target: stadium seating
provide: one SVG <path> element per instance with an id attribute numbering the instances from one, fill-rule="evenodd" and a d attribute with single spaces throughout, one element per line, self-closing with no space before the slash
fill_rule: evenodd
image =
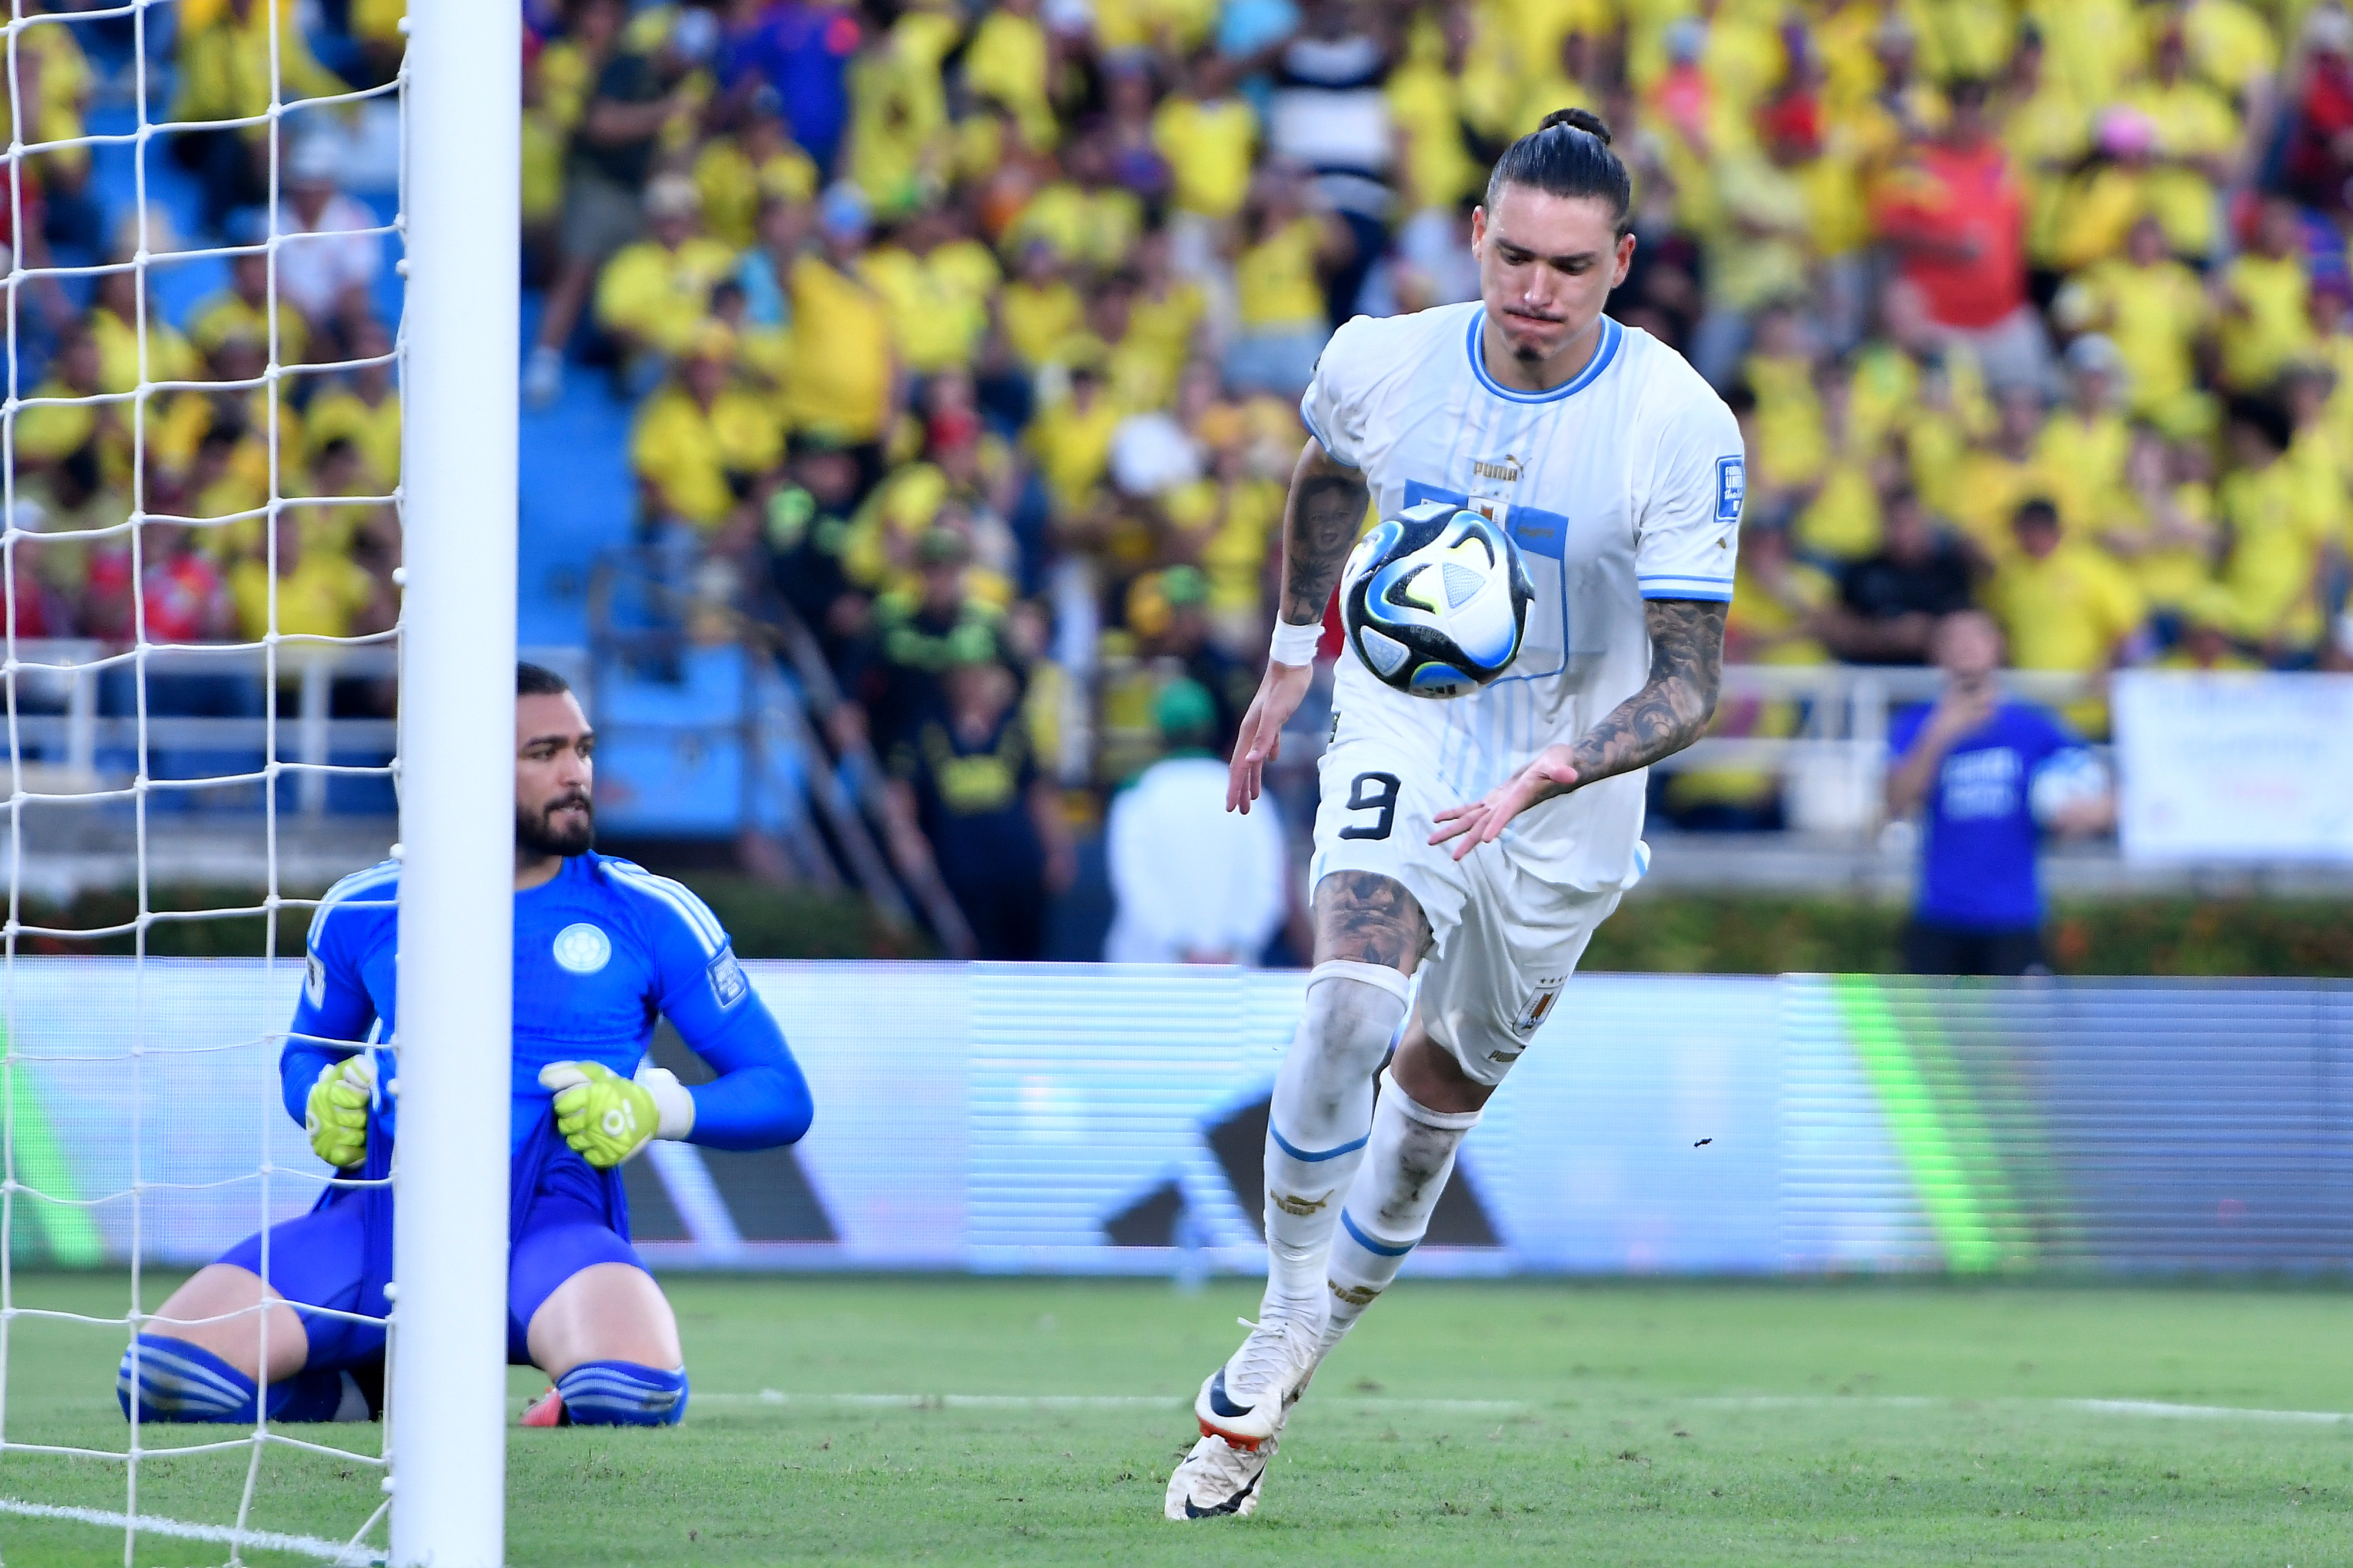
<path id="1" fill-rule="evenodd" d="M 1335 321 L 1472 297 L 1466 217 L 1494 153 L 1549 109 L 1577 102 L 1604 113 L 1637 180 L 1638 263 L 1612 310 L 1689 353 L 1742 414 L 1753 464 L 1731 658 L 1756 666 L 1920 661 L 1920 606 L 1976 601 L 2001 619 L 2019 668 L 2095 677 L 2119 666 L 2344 668 L 2353 395 L 2343 124 L 2353 116 L 2353 22 L 2336 0 L 1561 0 L 1361 5 L 1232 0 L 679 5 L 527 5 L 525 244 L 533 282 L 523 460 L 523 640 L 574 645 L 651 629 L 688 649 L 811 635 L 851 710 L 820 719 L 892 757 L 957 665 L 1005 662 L 1022 693 L 1011 714 L 1081 816 L 1152 756 L 1152 692 L 1180 672 L 1210 686 L 1227 725 L 1263 649 L 1283 477 L 1303 435 L 1291 403 Z M 150 159 L 150 196 L 190 239 L 252 226 L 237 147 L 216 139 Z M 128 148 L 43 169 L 50 253 L 86 258 L 113 244 L 131 198 Z M 43 67 L 44 113 L 121 129 L 123 40 L 94 24 Z M 383 76 L 396 6 L 335 6 L 290 67 L 290 93 Z M 237 315 L 229 268 L 212 259 L 155 269 L 160 314 L 217 368 Z M 1770 770 L 1690 768 L 1659 803 L 1691 826 L 1778 821 L 1781 782 Z M 109 453 L 28 418 L 18 447 L 56 511 L 104 513 Z M 239 25 L 221 6 L 188 5 L 178 30 L 174 102 L 219 98 Z M 100 565 L 50 552 L 47 634 L 112 636 Z M 182 433 L 162 467 L 226 506 L 248 447 L 215 451 Z M 632 656 L 613 670 L 639 703 L 694 707 L 686 663 Z M 101 313 L 74 293 L 27 345 L 53 380 Z M 1728 702 L 1718 734 L 1771 741 L 1807 721 L 1802 700 Z M 244 541 L 213 532 L 185 574 L 224 603 Z M 2021 543 L 2017 509 L 2041 498 L 2058 509 L 2057 542 Z M 596 583 L 619 584 L 632 625 L 599 625 Z M 349 311 L 300 323 L 325 345 L 349 341 Z M 356 560 L 381 584 L 395 556 L 361 543 Z M 397 299 L 386 267 L 368 295 L 384 316 Z M 326 389 L 302 386 L 289 427 Z"/>

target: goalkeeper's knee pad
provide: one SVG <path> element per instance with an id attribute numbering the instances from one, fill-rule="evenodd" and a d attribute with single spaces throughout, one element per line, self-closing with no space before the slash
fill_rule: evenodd
<path id="1" fill-rule="evenodd" d="M 194 1343 L 166 1336 L 141 1334 L 122 1357 L 118 1374 L 118 1400 L 127 1417 L 142 1422 L 253 1424 L 257 1419 L 257 1386 L 253 1378 Z M 269 1419 L 279 1422 L 313 1422 L 367 1419 L 370 1413 L 355 1382 L 346 1373 L 332 1371 L 306 1371 L 269 1384 L 267 1402 Z"/>
<path id="2" fill-rule="evenodd" d="M 619 1425 L 638 1426 L 674 1425 L 682 1418 L 689 1398 L 689 1381 L 684 1368 L 665 1371 L 626 1361 L 594 1361 L 576 1365 L 555 1383 L 570 1423 L 578 1426 Z"/>

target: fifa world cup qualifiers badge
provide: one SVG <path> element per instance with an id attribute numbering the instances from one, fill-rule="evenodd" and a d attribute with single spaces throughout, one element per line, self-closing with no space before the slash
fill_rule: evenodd
<path id="1" fill-rule="evenodd" d="M 1732 523 L 1739 520 L 1745 500 L 1745 457 L 1736 455 L 1720 458 L 1717 461 L 1717 489 L 1715 517 L 1718 521 Z"/>
<path id="2" fill-rule="evenodd" d="M 749 992 L 748 981 L 731 948 L 726 948 L 707 966 L 707 973 L 715 1001 L 722 1009 L 732 1007 Z"/>

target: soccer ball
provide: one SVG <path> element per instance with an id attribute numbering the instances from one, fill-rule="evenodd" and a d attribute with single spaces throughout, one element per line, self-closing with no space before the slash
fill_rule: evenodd
<path id="1" fill-rule="evenodd" d="M 1519 551 L 1504 528 L 1487 517 L 1446 502 L 1426 502 L 1380 522 L 1358 542 L 1345 569 L 1341 593 L 1345 640 L 1381 681 L 1411 696 L 1434 699 L 1459 697 L 1498 678 L 1519 653 L 1533 586 Z"/>

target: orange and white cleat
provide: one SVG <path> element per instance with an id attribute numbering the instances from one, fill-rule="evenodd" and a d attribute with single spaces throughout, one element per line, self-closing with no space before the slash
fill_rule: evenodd
<path id="1" fill-rule="evenodd" d="M 570 1419 L 560 1393 L 555 1387 L 550 1386 L 543 1396 L 529 1406 L 521 1418 L 519 1426 L 528 1428 L 552 1428 L 570 1426 Z"/>

